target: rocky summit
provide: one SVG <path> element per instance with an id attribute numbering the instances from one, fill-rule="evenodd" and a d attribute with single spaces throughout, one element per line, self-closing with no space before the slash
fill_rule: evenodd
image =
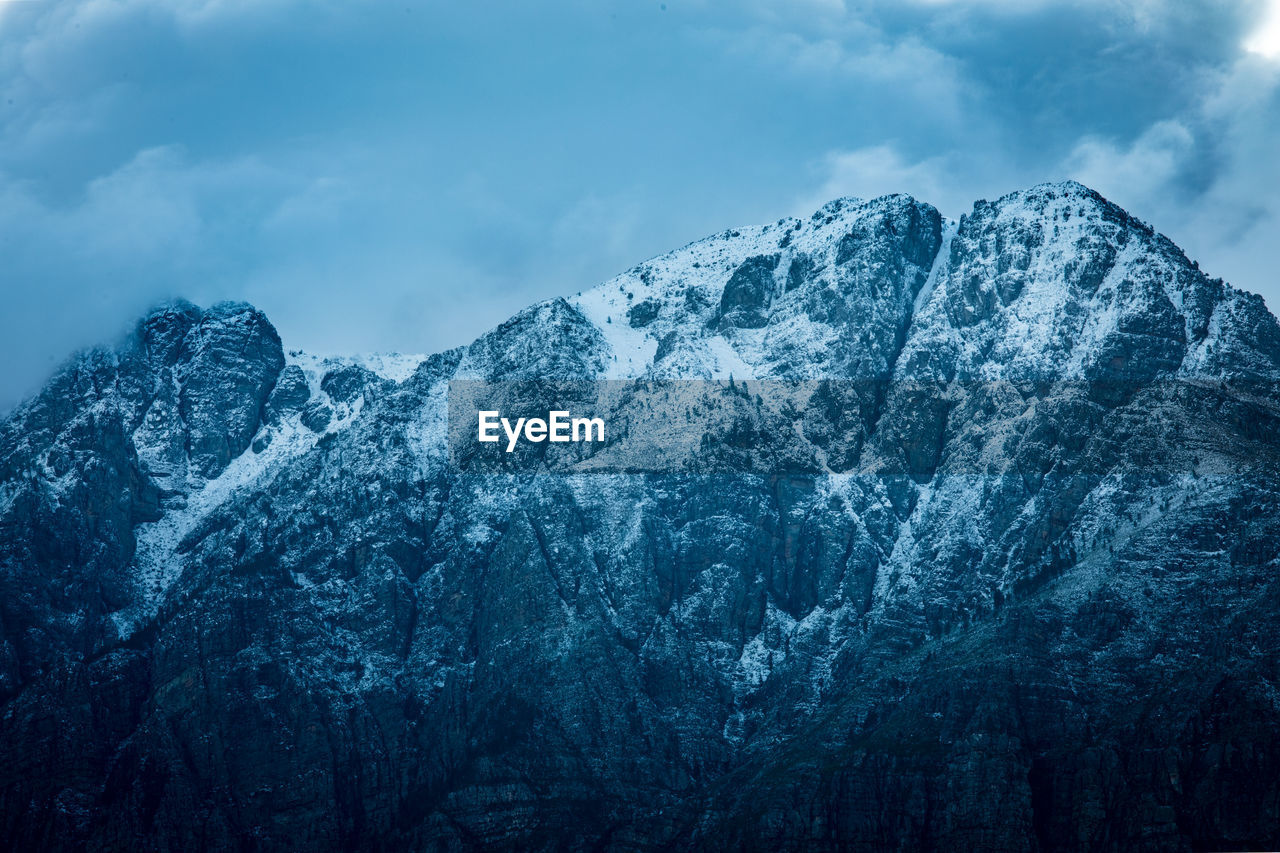
<path id="1" fill-rule="evenodd" d="M 835 200 L 808 217 L 724 232 L 646 262 L 590 291 L 532 306 L 465 347 L 425 357 L 324 358 L 286 350 L 267 317 L 247 304 L 168 304 L 142 319 L 125 342 L 78 355 L 0 425 L 0 845 L 14 850 L 589 850 L 978 849 L 991 851 L 1277 849 L 1280 834 L 1280 327 L 1259 298 L 1208 276 L 1167 239 L 1084 186 L 1065 182 L 980 202 L 956 223 L 909 196 Z M 797 429 L 822 437 L 823 469 L 782 474 L 729 468 L 617 473 L 481 470 L 452 462 L 445 444 L 452 381 L 730 379 L 814 382 Z M 729 452 L 712 436 L 699 453 Z"/>

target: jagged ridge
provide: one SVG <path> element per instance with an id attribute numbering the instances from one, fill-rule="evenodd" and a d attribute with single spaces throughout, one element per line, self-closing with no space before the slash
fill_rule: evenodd
<path id="1" fill-rule="evenodd" d="M 248 306 L 169 306 L 149 315 L 124 347 L 82 355 L 0 428 L 0 665 L 3 840 L 12 845 L 347 847 L 779 847 L 1275 847 L 1278 830 L 1276 683 L 1276 437 L 1280 330 L 1260 299 L 1208 278 L 1165 239 L 1086 188 L 1068 182 L 980 203 L 956 224 L 907 196 L 831 202 L 809 218 L 726 232 L 645 263 L 588 293 L 531 307 L 467 347 L 424 359 L 338 362 L 285 354 L 267 320 Z M 733 376 L 884 382 L 885 393 L 826 401 L 846 421 L 851 474 L 806 477 L 489 475 L 452 469 L 444 452 L 445 389 L 450 378 Z M 941 399 L 913 394 L 919 380 L 945 385 Z"/>

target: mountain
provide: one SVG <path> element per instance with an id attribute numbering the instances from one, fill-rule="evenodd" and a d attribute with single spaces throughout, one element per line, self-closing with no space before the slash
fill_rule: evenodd
<path id="1" fill-rule="evenodd" d="M 1172 243 L 1084 186 L 1064 182 L 981 202 L 957 223 L 909 196 L 830 202 L 810 217 L 724 232 L 647 262 L 590 291 L 532 306 L 465 347 L 426 357 L 325 358 L 287 351 L 265 315 L 245 304 L 161 306 L 118 346 L 79 354 L 0 427 L 0 840 L 10 849 L 785 849 L 1188 850 L 1280 847 L 1280 326 L 1258 297 L 1208 277 Z M 822 451 L 816 471 L 680 467 L 646 473 L 483 469 L 449 455 L 449 388 L 463 381 L 705 380 L 709 395 L 732 379 L 723 401 L 749 425 L 767 423 L 741 379 L 809 384 L 797 434 Z M 695 458 L 738 458 L 728 436 L 709 432 Z"/>

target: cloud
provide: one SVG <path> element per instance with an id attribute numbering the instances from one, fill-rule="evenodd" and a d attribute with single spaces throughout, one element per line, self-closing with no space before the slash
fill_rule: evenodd
<path id="1" fill-rule="evenodd" d="M 972 202 L 1035 183 L 1073 178 L 1091 186 L 1169 235 L 1209 272 L 1263 295 L 1273 307 L 1280 303 L 1280 246 L 1273 236 L 1280 231 L 1280 165 L 1274 156 L 1275 141 L 1280 138 L 1280 66 L 1261 57 L 1238 51 L 1226 63 L 1202 62 L 1180 84 L 1180 98 L 1165 102 L 1163 114 L 1137 126 L 1110 122 L 1104 112 L 1094 121 L 1073 121 L 1074 135 L 1061 135 L 1038 156 L 1028 156 L 1024 149 L 1030 128 L 988 123 L 985 140 L 963 129 L 922 155 L 912 140 L 896 140 L 826 153 L 812 163 L 818 178 L 796 207 L 811 210 L 827 198 L 841 195 L 870 196 L 901 190 L 934 204 L 952 217 L 966 211 Z"/>
<path id="2" fill-rule="evenodd" d="M 7 369 L 0 399 L 20 395 L 72 349 L 115 336 L 154 301 L 179 294 L 202 300 L 229 291 L 228 281 L 242 274 L 253 253 L 225 254 L 228 243 L 252 244 L 256 239 L 256 220 L 287 198 L 298 180 L 250 158 L 210 163 L 192 162 L 178 146 L 143 150 L 123 166 L 90 182 L 74 200 L 60 204 L 43 197 L 36 185 L 11 179 L 0 180 L 0 254 L 5 258 L 7 280 L 0 320 Z"/>
<path id="3" fill-rule="evenodd" d="M 1243 45 L 1246 50 L 1272 60 L 1280 60 L 1280 0 L 1271 0 L 1266 5 L 1265 13 L 1257 26 L 1249 35 Z"/>
<path id="4" fill-rule="evenodd" d="M 1166 231 L 1214 272 L 1266 293 L 1279 260 L 1266 241 L 1280 194 L 1273 152 L 1278 135 L 1274 61 L 1243 50 L 1261 20 L 1262 5 L 1179 0 L 965 0 L 902 2 L 883 0 L 668 0 L 664 3 L 603 4 L 580 0 L 504 4 L 483 14 L 467 4 L 359 4 L 284 0 L 46 0 L 13 5 L 0 24 L 0 244 L 9 283 L 0 297 L 0 407 L 28 390 L 72 347 L 104 339 L 157 297 L 246 298 L 267 310 L 291 347 L 432 351 L 461 343 L 534 299 L 581 290 L 648 257 L 718 230 L 812 210 L 833 196 L 910 192 L 955 217 L 975 199 L 1075 174 Z"/>
<path id="5" fill-rule="evenodd" d="M 829 153 L 823 160 L 824 180 L 817 190 L 801 199 L 793 210 L 796 215 L 806 215 L 833 198 L 849 196 L 867 199 L 894 193 L 905 193 L 934 205 L 947 216 L 956 217 L 968 210 L 975 198 L 973 186 L 965 187 L 958 176 L 964 174 L 955 155 L 941 155 L 914 162 L 908 162 L 894 146 L 885 144 L 850 151 Z"/>
<path id="6" fill-rule="evenodd" d="M 1104 193 L 1126 198 L 1132 203 L 1153 207 L 1158 199 L 1166 198 L 1191 165 L 1197 143 L 1192 133 L 1181 123 L 1175 120 L 1157 122 L 1128 145 L 1119 145 L 1113 141 L 1090 136 L 1079 141 L 1064 163 L 1064 171 L 1083 183 Z"/>
<path id="7" fill-rule="evenodd" d="M 11 262 L 34 271 L 48 266 L 46 253 L 87 274 L 93 271 L 127 273 L 144 278 L 202 272 L 219 261 L 215 237 L 242 237 L 253 228 L 252 220 L 284 199 L 299 183 L 299 179 L 251 157 L 219 162 L 192 162 L 180 146 L 164 146 L 141 151 L 118 169 L 90 181 L 76 201 L 63 205 L 47 202 L 28 184 L 10 181 L 0 187 L 0 243 Z"/>
<path id="8" fill-rule="evenodd" d="M 1263 295 L 1274 310 L 1280 303 L 1280 248 L 1273 236 L 1280 232 L 1280 165 L 1274 156 L 1276 139 L 1280 139 L 1280 68 L 1245 54 L 1228 68 L 1204 74 L 1196 101 L 1179 116 L 1155 123 L 1128 143 L 1091 137 L 1080 140 L 1063 166 L 1067 171 L 1168 234 L 1210 273 Z"/>
<path id="9" fill-rule="evenodd" d="M 854 108 L 862 107 L 868 119 L 880 114 L 896 118 L 915 111 L 917 122 L 935 127 L 960 121 L 971 103 L 961 62 L 911 33 L 890 33 L 876 22 L 850 14 L 842 3 L 795 3 L 758 2 L 749 7 L 753 13 L 734 21 L 738 26 L 724 26 L 722 21 L 699 30 L 701 41 L 712 52 L 723 53 L 744 68 L 760 68 L 766 75 L 784 74 L 791 86 L 808 88 L 811 94 L 833 93 Z"/>

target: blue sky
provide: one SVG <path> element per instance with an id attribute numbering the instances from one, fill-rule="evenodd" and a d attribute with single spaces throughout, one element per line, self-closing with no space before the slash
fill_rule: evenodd
<path id="1" fill-rule="evenodd" d="M 958 217 L 973 200 L 1068 176 L 1089 184 L 1173 238 L 1209 272 L 1280 303 L 1280 3 L 1113 0 L 718 0 L 392 3 L 273 0 L 0 0 L 0 411 L 28 393 L 74 348 L 112 339 L 150 305 L 166 297 L 247 299 L 267 311 L 289 346 L 319 351 L 436 351 L 465 342 L 533 300 L 578 291 L 655 254 L 727 227 L 806 213 L 833 196 L 909 192 Z"/>

